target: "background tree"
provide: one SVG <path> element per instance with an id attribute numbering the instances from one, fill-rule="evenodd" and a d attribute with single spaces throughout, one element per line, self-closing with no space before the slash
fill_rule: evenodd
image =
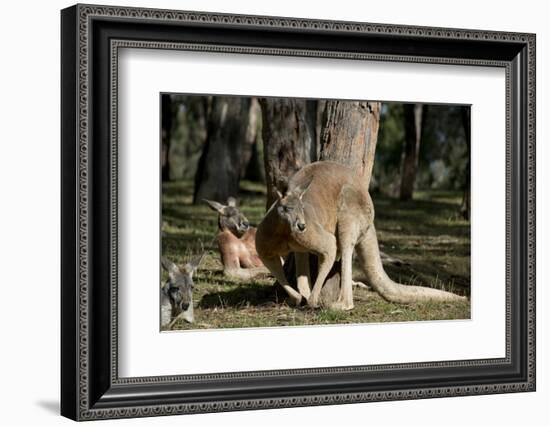
<path id="1" fill-rule="evenodd" d="M 161 175 L 162 181 L 166 181 L 170 180 L 170 157 L 169 157 L 173 116 L 171 95 L 167 94 L 163 94 L 161 97 L 161 107 L 163 112 L 161 122 L 161 164 Z"/>
<path id="2" fill-rule="evenodd" d="M 277 118 L 273 110 L 265 109 L 268 119 L 265 133 L 271 154 L 263 151 L 263 112 L 255 98 L 250 98 L 250 110 L 239 128 L 247 131 L 240 146 L 239 179 L 265 182 L 266 169 L 272 180 L 284 180 L 293 174 L 299 166 L 321 158 L 321 146 L 322 126 L 327 100 L 287 100 L 287 115 Z M 423 107 L 422 116 L 422 140 L 418 152 L 414 184 L 415 190 L 460 190 L 465 192 L 468 185 L 469 150 L 462 114 L 462 106 L 446 105 Z M 210 117 L 213 112 L 214 97 L 173 94 L 163 100 L 162 122 L 163 126 L 163 178 L 177 181 L 196 178 L 200 159 L 205 160 L 207 141 L 208 127 L 212 125 Z M 380 111 L 380 125 L 370 186 L 370 191 L 396 198 L 400 196 L 402 184 L 413 181 L 403 177 L 404 146 L 406 145 L 404 103 L 382 103 Z M 287 135 L 294 132 L 295 136 L 287 139 L 276 135 L 282 127 L 273 121 L 298 120 L 298 128 L 286 130 Z M 308 130 L 307 146 L 295 143 L 304 128 Z M 264 158 L 276 152 L 279 158 L 271 163 L 273 167 L 269 173 L 270 164 L 265 164 Z M 196 181 L 199 187 L 202 183 L 202 177 Z M 327 156 L 332 148 L 324 148 Z M 268 203 L 274 200 L 271 192 Z M 284 99 L 270 99 L 282 103 Z M 268 192 L 272 185 L 267 185 Z"/>
<path id="3" fill-rule="evenodd" d="M 285 181 L 304 166 L 318 159 L 334 161 L 347 165 L 356 171 L 365 181 L 367 187 L 372 173 L 380 113 L 380 102 L 370 102 L 328 101 L 322 103 L 322 110 L 318 109 L 319 105 L 316 100 L 263 98 L 260 102 L 262 107 L 264 156 L 268 197 L 267 207 L 276 200 L 276 190 L 284 191 Z"/>
<path id="4" fill-rule="evenodd" d="M 400 199 L 405 201 L 412 199 L 415 183 L 422 132 L 423 110 L 424 108 L 422 104 L 403 104 L 405 135 L 403 149 L 401 173 Z"/>
<path id="5" fill-rule="evenodd" d="M 404 144 L 404 125 L 403 104 L 399 103 L 382 103 L 380 111 L 379 131 L 378 135 L 373 172 L 369 189 L 371 193 L 383 193 L 389 196 L 397 196 L 399 190 L 403 144 Z"/>
<path id="6" fill-rule="evenodd" d="M 362 178 L 368 189 L 372 173 L 379 125 L 380 111 L 380 102 L 372 102 L 327 101 L 325 107 L 321 125 L 320 146 L 320 160 L 330 160 L 349 166 Z"/>
<path id="7" fill-rule="evenodd" d="M 470 185 L 471 163 L 470 156 L 471 158 L 471 110 L 469 106 L 461 106 L 462 119 L 465 135 L 465 139 L 467 147 L 467 162 L 465 174 L 464 192 L 463 199 L 460 211 L 462 215 L 465 219 L 470 220 L 470 192 L 471 194 Z"/>
<path id="8" fill-rule="evenodd" d="M 202 199 L 208 199 L 225 202 L 229 196 L 238 197 L 239 183 L 241 175 L 241 162 L 242 148 L 246 140 L 247 126 L 250 114 L 251 99 L 247 97 L 231 97 L 217 96 L 212 99 L 209 113 L 206 142 L 198 166 L 195 182 L 194 204 L 200 203 Z"/>
<path id="9" fill-rule="evenodd" d="M 454 105 L 446 105 L 444 106 L 430 106 L 425 112 L 425 118 L 423 127 L 422 142 L 420 147 L 419 162 L 416 179 L 418 188 L 448 190 L 463 190 L 466 180 L 466 170 L 468 159 L 468 151 L 462 119 L 462 106 Z"/>
<path id="10" fill-rule="evenodd" d="M 191 180 L 195 177 L 199 160 L 206 142 L 208 113 L 212 98 L 208 97 L 183 95 L 171 95 L 173 116 L 173 121 L 169 154 L 171 180 Z"/>
<path id="11" fill-rule="evenodd" d="M 241 179 L 243 179 L 260 182 L 265 182 L 265 171 L 263 163 L 263 150 L 260 152 L 262 145 L 261 136 L 262 126 L 262 111 L 259 102 L 257 98 L 251 98 L 251 102 L 249 112 L 248 123 L 241 158 Z"/>
<path id="12" fill-rule="evenodd" d="M 462 106 L 450 105 L 424 105 L 422 113 L 422 122 L 421 141 L 418 152 L 416 169 L 414 179 L 414 191 L 438 190 L 451 191 L 462 190 L 466 184 L 466 169 L 469 156 L 461 112 Z M 394 198 L 399 198 L 403 179 L 403 163 L 405 140 L 405 105 L 398 103 L 383 103 L 381 111 L 380 128 L 376 151 L 376 157 L 370 189 L 371 193 L 379 193 Z M 413 181 L 405 178 L 405 183 Z"/>
<path id="13" fill-rule="evenodd" d="M 276 191 L 286 192 L 286 180 L 303 167 L 316 159 L 316 128 L 317 102 L 302 99 L 280 98 L 260 98 L 262 114 L 262 133 L 264 156 L 265 173 L 267 192 L 266 208 L 272 205 L 276 198 Z"/>

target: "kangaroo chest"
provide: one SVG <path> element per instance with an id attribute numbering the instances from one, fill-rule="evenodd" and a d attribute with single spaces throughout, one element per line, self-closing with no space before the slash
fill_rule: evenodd
<path id="1" fill-rule="evenodd" d="M 218 235 L 217 239 L 220 252 L 223 253 L 230 253 L 236 255 L 243 255 L 256 254 L 254 239 L 255 238 L 254 234 L 249 231 L 240 238 L 236 236 L 229 231 L 221 231 Z"/>

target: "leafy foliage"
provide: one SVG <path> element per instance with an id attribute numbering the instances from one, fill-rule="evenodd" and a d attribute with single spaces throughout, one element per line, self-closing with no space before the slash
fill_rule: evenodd
<path id="1" fill-rule="evenodd" d="M 462 120 L 461 109 L 465 106 L 451 105 L 425 105 L 416 182 L 417 189 L 463 189 L 465 184 L 469 154 Z M 381 111 L 380 123 L 374 171 L 374 181 L 370 189 L 374 191 L 378 190 L 390 196 L 396 196 L 400 180 L 402 155 L 405 135 L 403 107 L 403 103 L 383 103 Z"/>

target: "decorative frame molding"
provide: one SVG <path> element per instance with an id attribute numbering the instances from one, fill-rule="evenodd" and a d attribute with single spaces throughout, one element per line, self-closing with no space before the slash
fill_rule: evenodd
<path id="1" fill-rule="evenodd" d="M 535 390 L 535 40 L 533 34 L 315 20 L 83 5 L 77 5 L 62 11 L 62 263 L 62 414 L 76 420 L 82 420 L 347 403 L 527 391 Z M 506 69 L 506 242 L 506 358 L 498 359 L 368 366 L 135 378 L 118 379 L 117 356 L 117 127 L 118 49 L 123 47 L 209 51 L 248 54 L 308 56 L 328 58 L 502 67 Z M 454 370 L 469 372 L 476 368 L 506 370 L 508 380 L 480 379 L 467 385 L 453 385 L 448 376 Z M 435 386 L 411 387 L 400 382 L 399 375 L 411 370 L 431 372 Z M 333 41 L 334 49 L 302 46 L 300 36 L 313 33 Z M 201 31 L 207 28 L 216 28 L 233 35 L 237 43 L 214 43 Z M 227 395 L 213 390 L 234 379 L 251 383 L 236 395 Z M 287 391 L 258 397 L 257 389 L 265 390 L 278 379 L 289 383 Z M 298 377 L 315 382 L 314 391 L 297 392 L 290 383 Z M 372 377 L 383 373 L 395 377 L 395 382 L 377 390 Z M 328 385 L 336 375 L 347 378 L 350 384 L 336 392 Z M 391 44 L 419 45 L 416 55 L 400 53 L 398 47 L 387 47 Z M 247 31 L 267 35 L 261 46 L 247 41 Z M 166 26 L 188 30 L 188 40 L 176 39 Z M 366 38 L 373 42 L 363 51 L 355 50 L 353 43 Z M 165 390 L 188 386 L 177 398 L 165 396 Z M 158 35 L 159 41 L 139 38 L 140 31 Z M 441 55 L 440 45 L 451 46 L 450 55 Z M 139 24 L 141 29 L 129 31 L 124 26 L 129 23 Z M 466 53 L 464 46 L 479 48 Z M 108 254 L 104 258 L 99 247 Z"/>

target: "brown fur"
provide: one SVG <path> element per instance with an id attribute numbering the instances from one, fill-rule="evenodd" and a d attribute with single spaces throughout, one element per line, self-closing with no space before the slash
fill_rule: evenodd
<path id="1" fill-rule="evenodd" d="M 256 251 L 255 244 L 256 228 L 251 228 L 239 238 L 230 231 L 226 229 L 220 229 L 216 238 L 224 269 L 231 270 L 241 268 L 248 268 L 261 267 L 263 265 Z"/>
<path id="2" fill-rule="evenodd" d="M 407 286 L 395 283 L 384 272 L 380 258 L 374 225 L 374 208 L 369 193 L 352 169 L 334 162 L 324 161 L 307 165 L 294 175 L 289 182 L 287 193 L 274 203 L 259 226 L 256 238 L 256 245 L 260 258 L 283 286 L 293 301 L 298 304 L 304 296 L 310 306 L 318 306 L 321 289 L 338 253 L 342 260 L 340 296 L 333 307 L 343 309 L 353 309 L 352 253 L 356 246 L 365 273 L 372 287 L 387 300 L 402 303 L 424 300 L 457 300 L 463 298 L 454 294 L 425 287 Z M 281 260 L 291 252 L 297 253 L 298 292 L 287 283 Z M 303 218 L 298 217 L 301 209 L 296 208 L 296 217 L 283 217 L 279 206 L 295 199 L 302 200 Z M 319 259 L 318 277 L 310 292 L 308 253 L 316 254 Z M 306 226 L 303 231 L 292 225 L 294 221 L 303 222 Z"/>
<path id="3" fill-rule="evenodd" d="M 204 256 L 204 253 L 199 256 L 196 256 L 181 267 L 178 266 L 165 257 L 161 257 L 161 264 L 168 274 L 168 282 L 161 284 L 161 325 L 170 327 L 177 319 L 181 317 L 186 321 L 192 323 L 194 320 L 192 290 L 194 285 L 193 278 L 193 274 L 198 268 Z M 169 309 L 170 315 L 167 315 Z"/>
<path id="4" fill-rule="evenodd" d="M 269 272 L 264 266 L 257 253 L 255 246 L 256 228 L 250 227 L 246 218 L 238 209 L 235 201 L 230 200 L 227 206 L 209 201 L 205 200 L 211 208 L 218 212 L 218 232 L 216 239 L 224 270 L 224 274 L 229 277 L 243 279 L 251 279 L 263 275 L 269 274 Z M 247 226 L 238 226 L 243 223 Z"/>

